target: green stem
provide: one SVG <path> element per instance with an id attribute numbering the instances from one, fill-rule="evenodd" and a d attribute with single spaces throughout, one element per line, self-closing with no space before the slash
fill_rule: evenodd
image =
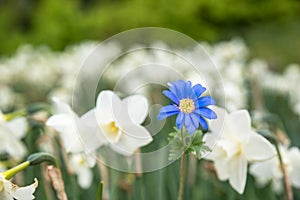
<path id="1" fill-rule="evenodd" d="M 181 158 L 181 166 L 180 183 L 178 196 L 178 200 L 182 200 L 183 198 L 184 185 L 185 175 L 185 160 L 186 156 L 185 152 L 184 152 Z M 184 151 L 185 149 L 185 139 L 183 134 L 183 130 L 182 128 L 180 132 L 181 138 L 181 139 L 183 143 Z"/>
<path id="2" fill-rule="evenodd" d="M 103 182 L 102 180 L 99 184 L 97 193 L 97 197 L 96 200 L 102 200 L 103 186 Z"/>
<path id="3" fill-rule="evenodd" d="M 28 161 L 26 161 L 22 163 L 2 173 L 3 177 L 8 180 L 12 178 L 15 174 L 23 170 L 29 166 L 30 164 L 30 162 Z"/>
<path id="4" fill-rule="evenodd" d="M 289 181 L 285 166 L 284 165 L 282 158 L 282 155 L 281 154 L 277 143 L 275 143 L 275 146 L 279 161 L 281 171 L 282 171 L 284 183 L 286 194 L 286 199 L 289 200 L 293 200 L 293 193 L 291 185 Z"/>

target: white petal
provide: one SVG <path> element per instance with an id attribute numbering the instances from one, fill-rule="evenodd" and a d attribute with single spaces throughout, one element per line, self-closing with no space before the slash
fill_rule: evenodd
<path id="1" fill-rule="evenodd" d="M 234 134 L 236 138 L 237 138 L 241 141 L 244 142 L 248 141 L 251 131 L 251 121 L 250 116 L 247 110 L 240 110 L 230 113 L 228 119 L 231 124 L 231 128 L 232 134 Z"/>
<path id="2" fill-rule="evenodd" d="M 65 103 L 58 98 L 54 97 L 53 99 L 52 97 L 53 103 L 54 112 L 57 114 L 62 114 L 62 113 L 66 114 L 71 115 L 71 116 L 76 115 L 69 105 Z"/>
<path id="3" fill-rule="evenodd" d="M 229 182 L 232 187 L 240 194 L 242 194 L 244 191 L 246 183 L 247 173 L 247 159 L 243 155 L 239 155 L 234 157 L 228 162 L 229 166 L 228 167 L 230 171 L 229 172 Z"/>
<path id="4" fill-rule="evenodd" d="M 137 126 L 132 126 L 124 127 L 123 134 L 118 143 L 112 144 L 110 144 L 111 148 L 119 153 L 123 155 L 128 156 L 132 155 L 138 148 L 144 146 L 148 144 L 153 140 L 150 134 L 144 127 L 135 125 Z"/>
<path id="5" fill-rule="evenodd" d="M 261 161 L 269 159 L 275 156 L 276 156 L 276 152 L 274 146 L 266 139 L 262 136 L 254 132 L 253 131 L 250 135 L 248 142 L 244 147 L 244 151 L 246 156 L 249 161 Z"/>
<path id="6" fill-rule="evenodd" d="M 19 139 L 23 138 L 25 136 L 26 132 L 28 125 L 27 127 L 27 122 L 25 118 L 26 117 L 21 117 L 17 118 L 7 122 L 7 125 L 8 127 L 14 135 L 16 137 Z"/>
<path id="7" fill-rule="evenodd" d="M 146 98 L 144 96 L 140 95 L 134 95 L 126 98 L 122 101 L 123 105 L 126 109 L 125 109 L 129 114 L 129 116 L 133 123 L 140 124 L 144 121 L 148 113 L 148 102 Z"/>
<path id="8" fill-rule="evenodd" d="M 300 188 L 300 173 L 299 175 L 300 167 L 300 152 L 298 148 L 296 147 L 291 147 L 288 152 L 288 156 L 290 161 L 291 167 L 292 168 L 290 174 L 289 172 L 289 177 L 292 183 L 292 185 L 296 187 L 296 188 Z"/>
<path id="9" fill-rule="evenodd" d="M 28 186 L 17 188 L 12 188 L 12 196 L 17 199 L 20 200 L 30 200 L 34 199 L 34 198 L 33 194 L 38 186 L 38 182 L 36 178 L 35 180 L 36 181 L 32 184 Z"/>
<path id="10" fill-rule="evenodd" d="M 225 139 L 225 138 L 218 141 L 218 145 L 223 148 L 226 153 L 226 157 L 230 158 L 235 155 L 240 151 L 241 151 L 239 143 L 236 142 L 236 141 L 229 139 Z"/>
<path id="11" fill-rule="evenodd" d="M 80 138 L 83 144 L 87 149 L 90 153 L 91 152 L 95 150 L 102 145 L 107 143 L 107 141 L 104 136 L 100 130 L 100 128 L 96 119 L 95 113 L 95 109 L 93 109 L 89 111 L 82 116 L 81 116 L 79 120 L 82 125 L 82 130 L 79 132 Z"/>
<path id="12" fill-rule="evenodd" d="M 224 160 L 218 160 L 215 162 L 214 163 L 215 168 L 217 173 L 218 178 L 222 181 L 224 181 L 228 179 L 229 177 L 229 171 L 228 166 L 227 159 L 222 159 Z"/>
<path id="13" fill-rule="evenodd" d="M 70 152 L 74 153 L 79 152 L 83 150 L 82 144 L 80 142 L 79 133 L 78 128 L 79 130 L 79 127 L 76 123 L 75 119 L 66 114 L 58 114 L 49 118 L 47 122 L 46 121 L 46 125 L 51 127 L 60 133 L 60 136 L 63 142 L 67 152 Z"/>
<path id="14" fill-rule="evenodd" d="M 250 167 L 250 168 L 249 172 L 255 177 L 256 181 L 259 185 L 263 186 L 269 182 L 270 181 L 271 181 L 274 175 L 273 174 L 273 169 L 278 166 L 274 159 L 276 159 L 277 158 L 273 158 L 271 159 L 266 161 L 258 162 L 253 163 Z"/>
<path id="15" fill-rule="evenodd" d="M 79 172 L 77 172 L 78 178 L 78 182 L 81 187 L 85 189 L 88 189 L 91 185 L 93 177 L 93 175 L 91 171 L 91 169 L 87 168 L 83 168 L 83 166 Z"/>
<path id="16" fill-rule="evenodd" d="M 213 120 L 210 121 L 210 129 L 215 135 L 219 135 L 226 131 L 222 130 L 225 128 L 226 128 L 224 122 L 225 124 L 225 120 L 228 116 L 228 114 L 226 110 L 222 108 L 215 106 L 211 106 L 212 110 L 217 114 L 217 119 Z"/>
<path id="17" fill-rule="evenodd" d="M 22 158 L 26 155 L 27 151 L 27 150 L 24 144 L 20 141 L 15 138 L 12 138 L 12 137 L 7 141 L 6 141 L 4 145 L 5 145 L 5 150 L 6 148 L 7 153 L 13 157 L 18 160 Z"/>
<path id="18" fill-rule="evenodd" d="M 122 108 L 121 100 L 119 98 L 114 92 L 110 91 L 102 91 L 98 96 L 97 100 L 96 109 L 96 118 L 98 122 L 98 124 L 102 124 L 102 123 L 106 124 L 112 121 L 116 121 L 115 120 L 119 113 Z"/>

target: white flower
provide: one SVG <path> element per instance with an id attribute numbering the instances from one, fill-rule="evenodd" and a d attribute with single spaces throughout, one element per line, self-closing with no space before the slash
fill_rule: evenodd
<path id="1" fill-rule="evenodd" d="M 69 105 L 63 102 L 56 98 L 54 98 L 54 109 L 56 114 L 52 116 L 47 120 L 46 125 L 53 128 L 60 133 L 61 138 L 68 153 L 78 153 L 84 151 L 86 147 L 90 147 L 87 149 L 90 153 L 103 144 L 104 139 L 102 140 L 95 136 L 95 131 L 89 128 L 79 116 L 71 109 Z M 93 140 L 89 138 L 94 138 Z"/>
<path id="2" fill-rule="evenodd" d="M 27 122 L 25 118 L 23 117 L 18 117 L 13 119 L 9 121 L 6 121 L 3 115 L 0 110 L 0 153 L 7 153 L 13 157 L 15 159 L 21 159 L 27 152 L 25 145 L 21 142 L 21 139 L 25 136 L 27 128 Z"/>
<path id="3" fill-rule="evenodd" d="M 250 173 L 254 176 L 258 185 L 263 186 L 267 184 L 271 180 L 273 188 L 275 192 L 279 193 L 283 190 L 282 179 L 283 177 L 279 162 L 278 157 L 275 157 L 271 159 L 264 162 L 255 163 L 251 165 L 250 169 Z M 300 167 L 300 150 L 296 147 L 292 147 L 289 149 L 283 146 L 280 146 L 279 149 L 282 156 L 283 161 L 288 178 L 291 183 L 291 185 L 297 188 L 300 188 L 300 173 L 299 175 Z"/>
<path id="4" fill-rule="evenodd" d="M 221 135 L 216 145 L 208 155 L 207 159 L 214 161 L 214 162 L 218 177 L 221 180 L 229 180 L 230 185 L 238 192 L 242 194 L 244 191 L 247 175 L 247 165 L 249 161 L 260 161 L 272 158 L 275 154 L 275 150 L 271 144 L 263 137 L 255 132 L 251 128 L 251 123 L 249 113 L 245 110 L 239 110 L 228 114 L 224 109 L 215 107 L 214 111 L 217 113 L 218 119 L 211 122 L 211 126 L 212 134 L 207 134 L 205 139 L 212 142 L 217 136 Z"/>
<path id="5" fill-rule="evenodd" d="M 3 200 L 15 200 L 13 199 L 22 200 L 31 200 L 36 198 L 33 195 L 38 185 L 38 183 L 37 179 L 33 180 L 36 181 L 32 184 L 28 186 L 23 187 L 19 187 L 16 185 L 15 185 L 8 180 L 6 180 L 0 173 L 0 199 Z"/>
<path id="6" fill-rule="evenodd" d="M 85 189 L 89 188 L 92 182 L 93 178 L 93 174 L 91 168 L 93 168 L 95 165 L 96 161 L 90 156 L 86 154 L 71 154 L 70 157 L 70 163 L 74 171 L 77 175 L 79 185 L 83 188 Z"/>
<path id="7" fill-rule="evenodd" d="M 148 104 L 147 100 L 144 96 L 138 95 L 130 96 L 122 100 L 112 91 L 102 91 L 99 95 L 97 99 L 97 103 L 96 108 L 92 110 L 85 115 L 83 117 L 87 123 L 91 126 L 98 127 L 99 133 L 97 134 L 104 136 L 107 141 L 112 149 L 117 152 L 123 155 L 128 156 L 132 155 L 138 148 L 146 145 L 152 141 L 152 138 L 150 134 L 147 129 L 140 125 L 143 122 L 147 115 L 148 108 Z"/>

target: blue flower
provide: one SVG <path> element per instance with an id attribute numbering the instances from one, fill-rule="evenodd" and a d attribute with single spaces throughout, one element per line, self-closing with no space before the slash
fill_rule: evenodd
<path id="1" fill-rule="evenodd" d="M 217 102 L 211 97 L 207 96 L 200 97 L 206 90 L 206 88 L 199 84 L 197 84 L 192 87 L 192 82 L 188 81 L 179 80 L 174 82 L 168 83 L 169 90 L 164 90 L 162 93 L 172 101 L 171 105 L 168 105 L 161 108 L 157 119 L 161 120 L 170 116 L 178 114 L 176 121 L 176 125 L 179 130 L 184 126 L 190 134 L 194 133 L 199 127 L 199 123 L 205 131 L 208 129 L 208 125 L 204 117 L 208 119 L 216 119 L 217 117 L 216 113 L 207 107 L 209 105 L 213 105 Z"/>

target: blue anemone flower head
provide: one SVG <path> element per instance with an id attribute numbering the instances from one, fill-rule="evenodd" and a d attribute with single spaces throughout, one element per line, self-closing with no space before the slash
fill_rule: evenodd
<path id="1" fill-rule="evenodd" d="M 184 126 L 191 135 L 199 128 L 199 124 L 204 130 L 208 130 L 208 124 L 204 118 L 211 119 L 216 119 L 217 117 L 216 113 L 212 110 L 206 107 L 216 103 L 212 97 L 208 96 L 201 96 L 207 89 L 200 84 L 192 85 L 191 81 L 186 82 L 182 80 L 177 81 L 168 83 L 169 90 L 164 90 L 163 94 L 173 102 L 169 105 L 162 107 L 158 116 L 158 119 L 161 120 L 173 115 L 177 115 L 176 121 L 176 125 L 179 130 Z"/>

